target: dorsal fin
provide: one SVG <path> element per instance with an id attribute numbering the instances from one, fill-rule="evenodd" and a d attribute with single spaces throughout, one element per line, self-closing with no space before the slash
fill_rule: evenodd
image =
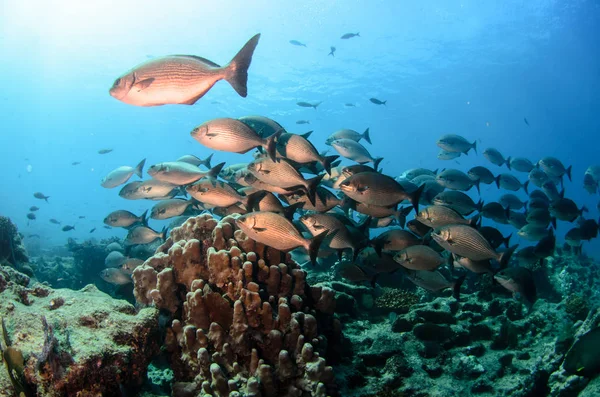
<path id="1" fill-rule="evenodd" d="M 186 55 L 176 54 L 171 56 L 175 57 L 179 57 L 193 59 L 204 63 L 212 67 L 220 68 L 221 66 L 205 58 L 199 56 L 191 55 Z"/>

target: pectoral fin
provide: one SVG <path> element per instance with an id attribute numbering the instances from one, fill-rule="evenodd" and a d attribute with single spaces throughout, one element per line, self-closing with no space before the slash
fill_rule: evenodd
<path id="1" fill-rule="evenodd" d="M 134 86 L 138 91 L 138 92 L 143 90 L 147 88 L 152 84 L 155 79 L 153 78 L 149 78 L 135 83 Z"/>
<path id="2" fill-rule="evenodd" d="M 252 229 L 258 232 L 263 232 L 267 230 L 267 228 L 252 227 L 254 228 Z"/>

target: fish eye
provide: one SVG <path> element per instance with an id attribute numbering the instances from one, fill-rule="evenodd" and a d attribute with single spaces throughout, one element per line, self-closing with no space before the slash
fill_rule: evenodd
<path id="1" fill-rule="evenodd" d="M 114 83 L 113 86 L 115 86 L 115 87 L 119 85 L 121 81 L 121 78 L 117 78 Z"/>

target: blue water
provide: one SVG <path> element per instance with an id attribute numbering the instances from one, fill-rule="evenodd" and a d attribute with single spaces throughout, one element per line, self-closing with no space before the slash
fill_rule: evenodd
<path id="1" fill-rule="evenodd" d="M 573 182 L 565 182 L 567 196 L 590 208 L 589 216 L 598 218 L 597 197 L 582 190 L 583 174 L 588 166 L 600 162 L 598 158 L 600 122 L 600 7 L 597 1 L 325 1 L 230 1 L 208 2 L 123 1 L 86 2 L 50 1 L 5 2 L 0 18 L 1 29 L 0 98 L 2 111 L 0 141 L 0 213 L 10 216 L 24 234 L 40 233 L 43 245 L 63 245 L 67 238 L 125 236 L 126 230 L 102 228 L 102 218 L 111 211 L 124 208 L 139 214 L 155 202 L 123 200 L 116 189 L 100 188 L 101 177 L 120 165 L 133 165 L 147 157 L 147 166 L 191 153 L 203 158 L 212 153 L 189 136 L 190 129 L 212 118 L 260 114 L 276 120 L 293 132 L 315 131 L 311 139 L 320 150 L 326 137 L 339 128 L 371 129 L 372 154 L 386 158 L 382 163 L 385 173 L 395 176 L 412 167 L 469 169 L 473 165 L 487 165 L 495 174 L 508 171 L 490 164 L 480 154 L 487 147 L 496 147 L 506 156 L 525 156 L 534 161 L 550 154 L 573 166 Z M 250 66 L 247 98 L 240 98 L 226 82 L 220 82 L 194 106 L 175 105 L 147 108 L 129 106 L 107 95 L 114 78 L 151 57 L 170 54 L 196 54 L 225 65 L 252 35 L 263 34 Z M 437 160 L 436 138 L 445 133 L 456 133 L 478 142 L 480 156 L 461 157 L 458 162 Z M 249 161 L 250 156 L 218 152 L 212 163 Z M 481 188 L 486 202 L 502 194 L 494 185 Z M 297 101 L 324 101 L 317 110 L 295 106 Z M 77 228 L 67 233 L 48 221 L 52 217 Z M 26 215 L 30 206 L 39 205 L 38 220 L 28 222 Z M 583 250 L 600 256 L 600 244 L 595 240 Z M 49 203 L 32 198 L 36 190 L 50 196 Z M 387 100 L 387 107 L 370 104 L 369 97 Z M 359 37 L 341 41 L 341 34 L 361 32 Z M 293 38 L 307 44 L 306 48 L 288 44 Z M 98 149 L 113 148 L 112 154 L 100 155 Z M 571 227 L 560 222 L 559 235 Z M 311 125 L 295 125 L 301 119 L 310 120 Z M 331 46 L 338 48 L 334 57 L 328 56 Z M 151 221 L 151 226 L 159 229 L 163 223 Z M 524 181 L 527 174 L 515 174 Z"/>

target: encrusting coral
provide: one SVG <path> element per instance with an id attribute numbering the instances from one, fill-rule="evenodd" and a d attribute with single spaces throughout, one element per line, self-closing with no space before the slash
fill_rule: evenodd
<path id="1" fill-rule="evenodd" d="M 154 305 L 171 313 L 174 318 L 167 333 L 166 346 L 171 355 L 175 378 L 173 393 L 179 396 L 339 396 L 335 383 L 332 368 L 326 365 L 328 354 L 335 350 L 341 338 L 341 324 L 333 316 L 335 306 L 334 291 L 328 288 L 309 287 L 306 282 L 306 273 L 286 254 L 249 239 L 235 224 L 236 215 L 225 217 L 219 221 L 208 215 L 201 215 L 187 220 L 181 227 L 173 229 L 169 238 L 145 264 L 136 268 L 133 274 L 135 296 L 139 303 Z"/>

